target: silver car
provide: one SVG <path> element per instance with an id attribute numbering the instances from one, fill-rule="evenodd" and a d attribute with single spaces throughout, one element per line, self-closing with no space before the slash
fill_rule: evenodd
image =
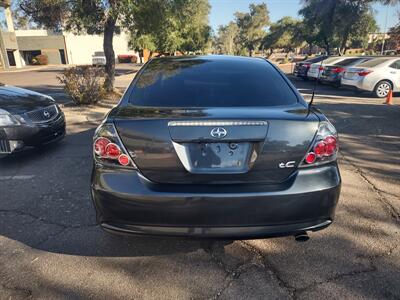
<path id="1" fill-rule="evenodd" d="M 342 86 L 356 88 L 360 90 L 372 92 L 378 97 L 381 98 L 387 97 L 390 90 L 394 92 L 400 92 L 400 57 L 380 57 L 370 60 L 348 69 L 344 74 L 341 80 Z"/>
<path id="2" fill-rule="evenodd" d="M 322 73 L 323 69 L 325 65 L 329 65 L 334 64 L 350 57 L 344 56 L 332 56 L 322 61 L 322 64 L 319 62 L 311 64 L 311 65 L 307 73 L 307 77 L 311 79 L 316 79 L 320 77 Z"/>

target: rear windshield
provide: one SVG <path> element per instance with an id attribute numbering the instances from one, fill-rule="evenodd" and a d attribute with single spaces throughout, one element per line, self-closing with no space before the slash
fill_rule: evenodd
<path id="1" fill-rule="evenodd" d="M 378 59 L 374 59 L 364 62 L 363 63 L 358 65 L 358 66 L 367 67 L 374 67 L 386 62 L 390 59 L 386 58 L 376 58 Z"/>
<path id="2" fill-rule="evenodd" d="M 358 61 L 362 62 L 365 61 L 360 59 L 360 58 L 353 58 L 349 59 L 345 59 L 342 61 L 340 61 L 334 65 L 344 66 L 348 66 L 352 64 L 357 62 Z"/>
<path id="3" fill-rule="evenodd" d="M 290 105 L 297 102 L 297 97 L 279 72 L 267 62 L 257 58 L 216 58 L 198 57 L 188 58 L 182 57 L 180 58 L 165 58 L 155 59 L 147 65 L 136 82 L 130 97 L 130 102 L 135 105 L 140 106 L 165 107 L 228 107 L 271 106 Z"/>
<path id="4" fill-rule="evenodd" d="M 341 58 L 335 57 L 330 57 L 326 59 L 322 62 L 325 64 L 329 64 L 334 62 L 340 59 Z"/>
<path id="5" fill-rule="evenodd" d="M 320 57 L 316 57 L 311 59 L 306 60 L 306 62 L 310 63 L 314 63 L 319 62 L 327 58 L 326 56 L 318 56 Z"/>

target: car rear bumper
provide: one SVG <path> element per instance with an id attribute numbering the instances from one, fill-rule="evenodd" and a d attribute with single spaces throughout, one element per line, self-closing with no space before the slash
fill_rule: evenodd
<path id="1" fill-rule="evenodd" d="M 364 83 L 362 80 L 353 80 L 342 78 L 341 81 L 341 85 L 346 88 L 351 89 L 355 89 L 365 91 L 373 91 L 373 89 L 374 87 Z"/>
<path id="2" fill-rule="evenodd" d="M 332 222 L 340 192 L 341 182 L 339 171 L 335 163 L 317 168 L 299 170 L 284 185 L 273 187 L 266 185 L 199 185 L 195 186 L 185 185 L 165 185 L 152 183 L 134 170 L 120 170 L 94 167 L 92 177 L 92 196 L 97 215 L 97 221 L 105 230 L 127 233 L 201 237 L 236 238 L 260 237 L 290 235 L 309 230 L 316 230 L 324 228 Z"/>
<path id="3" fill-rule="evenodd" d="M 336 86 L 341 84 L 341 78 L 338 76 L 321 76 L 319 80 L 324 83 L 336 85 Z"/>

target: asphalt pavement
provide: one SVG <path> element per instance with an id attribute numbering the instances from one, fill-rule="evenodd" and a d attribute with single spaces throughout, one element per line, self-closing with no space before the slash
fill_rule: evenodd
<path id="1" fill-rule="evenodd" d="M 60 144 L 23 154 L 0 161 L 0 299 L 269 299 L 341 299 L 346 298 L 369 299 L 400 299 L 400 108 L 398 98 L 393 106 L 382 105 L 382 100 L 324 86 L 318 86 L 315 103 L 331 120 L 339 131 L 340 139 L 339 161 L 343 184 L 335 222 L 325 230 L 311 234 L 308 243 L 298 243 L 291 237 L 240 241 L 196 240 L 170 238 L 110 235 L 97 227 L 89 191 L 91 164 L 91 140 L 96 123 L 68 124 L 68 134 Z M 54 72 L 39 72 L 27 73 L 23 72 L 12 78 L 0 73 L 0 81 L 20 82 L 37 90 L 55 89 Z M 291 78 L 296 87 L 309 99 L 313 83 Z M 133 73 L 121 75 L 120 82 L 128 84 Z"/>

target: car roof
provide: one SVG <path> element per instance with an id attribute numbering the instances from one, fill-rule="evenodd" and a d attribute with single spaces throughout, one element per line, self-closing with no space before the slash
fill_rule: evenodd
<path id="1" fill-rule="evenodd" d="M 166 56 L 154 58 L 152 60 L 176 61 L 190 61 L 203 60 L 221 62 L 250 62 L 259 63 L 264 62 L 267 60 L 265 58 L 259 57 L 236 56 L 231 55 L 187 55 L 183 56 Z"/>

